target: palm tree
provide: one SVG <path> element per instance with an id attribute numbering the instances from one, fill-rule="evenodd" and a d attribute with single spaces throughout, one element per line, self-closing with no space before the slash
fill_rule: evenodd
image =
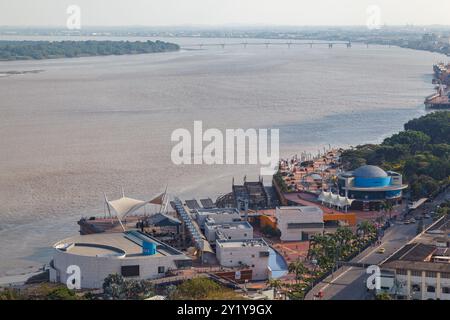
<path id="1" fill-rule="evenodd" d="M 337 259 L 341 258 L 346 256 L 349 251 L 351 251 L 351 246 L 355 238 L 353 232 L 348 228 L 338 228 L 334 234 L 333 236 L 337 243 L 337 248 L 339 252 L 339 256 L 337 256 Z"/>
<path id="2" fill-rule="evenodd" d="M 284 285 L 282 281 L 278 279 L 269 279 L 267 282 L 268 287 L 274 289 L 275 293 L 275 297 L 276 295 L 276 293 L 280 291 L 283 287 Z"/>
<path id="3" fill-rule="evenodd" d="M 383 201 L 383 203 L 381 205 L 381 209 L 384 210 L 384 211 L 389 213 L 389 219 L 393 218 L 392 217 L 391 215 L 393 208 L 393 206 L 391 202 L 389 201 Z"/>
<path id="4" fill-rule="evenodd" d="M 288 271 L 295 274 L 296 283 L 299 283 L 299 281 L 303 281 L 305 279 L 305 275 L 309 273 L 309 271 L 300 260 L 297 260 L 297 261 L 290 263 L 288 267 Z"/>
<path id="5" fill-rule="evenodd" d="M 362 221 L 358 226 L 357 230 L 359 231 L 357 232 L 362 232 L 364 238 L 368 235 L 374 234 L 376 231 L 376 229 L 372 222 L 368 221 Z"/>
<path id="6" fill-rule="evenodd" d="M 336 257 L 336 253 L 338 250 L 336 239 L 333 236 L 326 234 L 322 235 L 315 235 L 310 243 L 310 247 L 308 251 L 308 259 L 313 259 L 317 260 L 317 265 L 322 269 L 326 269 L 330 266 L 334 264 L 334 261 Z"/>

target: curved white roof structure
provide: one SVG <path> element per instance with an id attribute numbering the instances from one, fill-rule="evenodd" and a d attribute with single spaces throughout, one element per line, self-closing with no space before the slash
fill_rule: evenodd
<path id="1" fill-rule="evenodd" d="M 166 199 L 166 195 L 167 189 L 166 187 L 166 191 L 158 195 L 152 199 L 147 201 L 140 200 L 128 197 L 126 197 L 122 187 L 122 197 L 119 199 L 111 201 L 108 200 L 105 193 L 105 201 L 108 207 L 109 212 L 111 207 L 114 210 L 119 220 L 136 211 L 141 208 L 147 204 L 158 204 L 163 206 Z"/>
<path id="2" fill-rule="evenodd" d="M 121 219 L 130 214 L 134 212 L 140 208 L 146 205 L 150 201 L 144 201 L 131 198 L 123 196 L 123 197 L 117 200 L 110 201 L 106 201 L 108 205 L 113 208 L 119 218 Z"/>
<path id="3" fill-rule="evenodd" d="M 318 200 L 322 202 L 324 204 L 326 204 L 334 206 L 341 208 L 348 206 L 352 206 L 351 205 L 354 200 L 347 197 L 343 197 L 337 194 L 332 194 L 334 193 L 322 191 L 318 198 Z"/>

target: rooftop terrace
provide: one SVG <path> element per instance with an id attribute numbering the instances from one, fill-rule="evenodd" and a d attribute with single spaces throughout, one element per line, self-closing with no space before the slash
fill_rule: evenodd
<path id="1" fill-rule="evenodd" d="M 247 247 L 268 247 L 268 245 L 265 241 L 264 239 L 247 239 L 243 240 L 217 240 L 217 245 L 224 248 L 228 248 Z"/>
<path id="2" fill-rule="evenodd" d="M 121 257 L 125 258 L 130 257 L 137 257 L 141 256 L 146 258 L 151 257 L 160 256 L 183 255 L 183 253 L 152 237 L 136 231 L 130 231 L 122 233 L 105 233 L 84 235 L 80 235 L 68 238 L 58 242 L 53 246 L 58 250 L 67 252 L 71 254 L 84 256 L 113 257 Z M 142 245 L 144 241 L 156 244 L 156 254 L 151 256 L 144 256 L 142 253 Z"/>

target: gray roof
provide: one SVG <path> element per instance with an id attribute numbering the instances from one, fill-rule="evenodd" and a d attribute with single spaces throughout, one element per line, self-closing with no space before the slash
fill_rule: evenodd
<path id="1" fill-rule="evenodd" d="M 161 213 L 155 213 L 157 214 L 152 215 L 147 218 L 148 223 L 152 225 L 159 226 L 174 226 L 181 225 L 181 221 L 174 217 Z"/>
<path id="2" fill-rule="evenodd" d="M 375 178 L 386 177 L 388 176 L 386 172 L 382 169 L 376 166 L 370 165 L 364 165 L 353 171 L 353 175 L 356 177 L 365 178 Z"/>

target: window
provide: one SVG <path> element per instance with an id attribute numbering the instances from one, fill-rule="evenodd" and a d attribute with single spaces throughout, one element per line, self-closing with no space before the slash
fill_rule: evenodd
<path id="1" fill-rule="evenodd" d="M 421 277 L 422 276 L 422 272 L 420 271 L 413 270 L 412 272 L 411 270 L 411 276 Z"/>
<path id="2" fill-rule="evenodd" d="M 139 265 L 132 265 L 130 266 L 122 266 L 121 269 L 121 275 L 124 277 L 137 277 L 141 274 L 140 273 Z"/>
<path id="3" fill-rule="evenodd" d="M 444 278 L 449 279 L 450 277 L 450 273 L 441 273 L 441 278 Z"/>
<path id="4" fill-rule="evenodd" d="M 432 293 L 436 292 L 435 291 L 435 287 L 433 286 L 427 286 L 427 292 Z"/>
<path id="5" fill-rule="evenodd" d="M 432 278 L 436 278 L 437 274 L 436 272 L 428 271 L 426 273 L 426 277 Z"/>
<path id="6" fill-rule="evenodd" d="M 247 237 L 247 233 L 244 233 L 244 237 Z"/>
<path id="7" fill-rule="evenodd" d="M 413 284 L 412 287 L 412 291 L 415 292 L 420 292 L 421 290 L 420 285 L 416 284 Z"/>
<path id="8" fill-rule="evenodd" d="M 450 294 L 450 287 L 442 287 L 442 293 L 446 294 Z"/>
<path id="9" fill-rule="evenodd" d="M 165 273 L 165 267 L 163 266 L 159 266 L 158 269 L 158 273 L 161 273 L 159 274 L 164 273 Z"/>
<path id="10" fill-rule="evenodd" d="M 255 255 L 253 253 L 251 257 L 254 258 L 255 258 Z"/>
<path id="11" fill-rule="evenodd" d="M 270 254 L 269 251 L 263 251 L 259 253 L 259 256 L 262 257 L 269 257 Z"/>
<path id="12" fill-rule="evenodd" d="M 407 270 L 403 269 L 397 269 L 396 272 L 396 274 L 401 275 L 407 275 Z"/>

